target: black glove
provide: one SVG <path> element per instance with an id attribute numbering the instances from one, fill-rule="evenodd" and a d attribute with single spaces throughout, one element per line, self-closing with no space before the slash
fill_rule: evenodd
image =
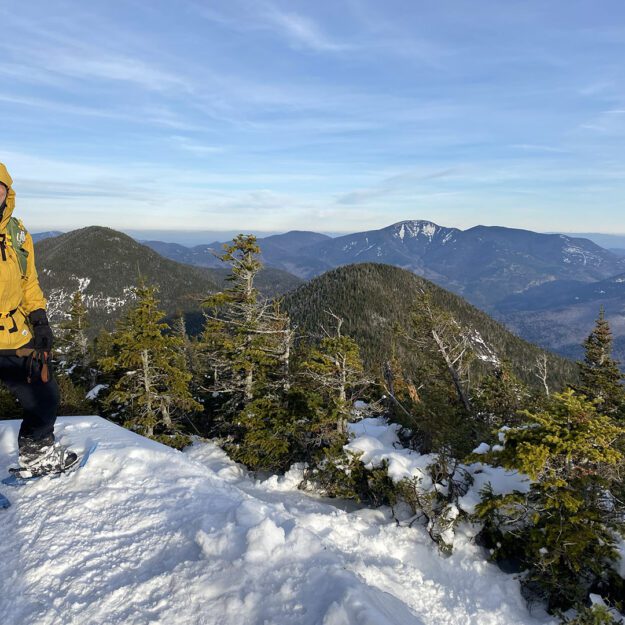
<path id="1" fill-rule="evenodd" d="M 34 349 L 38 352 L 51 352 L 54 339 L 52 331 L 50 327 L 45 309 L 38 309 L 31 312 L 28 317 L 33 329 L 34 339 Z"/>

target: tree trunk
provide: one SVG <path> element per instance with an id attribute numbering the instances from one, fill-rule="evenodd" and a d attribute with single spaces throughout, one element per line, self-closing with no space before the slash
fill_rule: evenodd
<path id="1" fill-rule="evenodd" d="M 144 390 L 146 397 L 146 411 L 148 419 L 148 423 L 143 424 L 146 429 L 146 435 L 150 437 L 153 436 L 153 425 L 150 424 L 154 417 L 153 407 L 152 405 L 153 401 L 149 355 L 148 350 L 144 349 L 141 353 L 142 366 L 143 382 Z"/>
<path id="2" fill-rule="evenodd" d="M 467 412 L 471 413 L 471 406 L 467 395 L 462 385 L 458 372 L 451 361 L 448 353 L 442 340 L 434 328 L 431 332 L 440 352 L 444 359 L 449 372 L 452 378 L 455 389 L 459 398 Z"/>

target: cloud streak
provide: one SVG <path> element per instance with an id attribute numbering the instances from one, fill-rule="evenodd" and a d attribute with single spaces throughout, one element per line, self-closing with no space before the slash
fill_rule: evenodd
<path id="1" fill-rule="evenodd" d="M 282 11 L 275 7 L 268 7 L 261 14 L 272 29 L 279 34 L 283 36 L 296 47 L 305 48 L 320 52 L 341 52 L 353 49 L 353 46 L 335 41 L 322 31 L 318 24 L 308 17 L 295 13 Z"/>

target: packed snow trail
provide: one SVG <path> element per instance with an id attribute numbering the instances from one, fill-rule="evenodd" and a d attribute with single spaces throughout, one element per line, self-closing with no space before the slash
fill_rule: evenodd
<path id="1" fill-rule="evenodd" d="M 57 420 L 57 439 L 81 453 L 99 442 L 86 467 L 57 479 L 45 478 L 5 491 L 14 505 L 0 513 L 0 612 L 3 625 L 443 625 L 508 625 L 554 622 L 543 614 L 530 615 L 520 595 L 518 581 L 486 562 L 480 549 L 463 538 L 450 558 L 441 558 L 423 530 L 396 526 L 384 510 L 345 511 L 295 490 L 299 475 L 295 469 L 283 478 L 255 481 L 212 443 L 197 443 L 183 454 L 141 437 L 97 417 L 68 417 Z M 0 422 L 0 473 L 16 460 L 17 421 Z"/>

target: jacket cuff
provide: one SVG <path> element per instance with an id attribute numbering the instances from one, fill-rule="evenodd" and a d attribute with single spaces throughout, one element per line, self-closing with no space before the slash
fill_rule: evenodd
<path id="1" fill-rule="evenodd" d="M 33 327 L 45 325 L 49 325 L 49 323 L 45 309 L 40 308 L 33 311 L 28 315 L 29 320 Z"/>

